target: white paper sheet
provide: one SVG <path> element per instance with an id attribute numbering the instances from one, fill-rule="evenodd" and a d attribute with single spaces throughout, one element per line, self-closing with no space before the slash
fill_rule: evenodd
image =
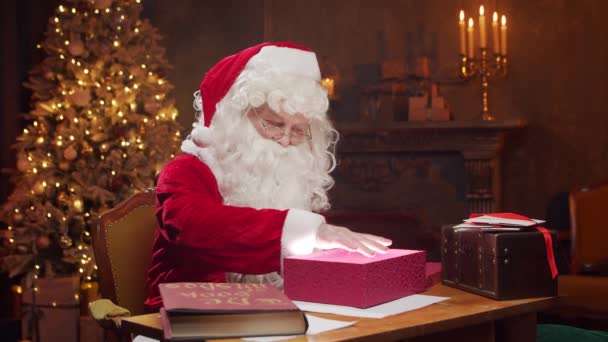
<path id="1" fill-rule="evenodd" d="M 352 321 L 348 322 L 328 319 L 322 318 L 308 314 L 306 314 L 307 320 L 308 318 L 309 327 L 306 335 L 313 335 L 321 333 L 346 327 L 353 325 L 357 321 Z M 297 336 L 268 336 L 266 337 L 251 337 L 243 338 L 244 341 L 259 342 L 268 342 L 284 340 L 296 337 Z"/>
<path id="2" fill-rule="evenodd" d="M 312 312 L 316 312 L 329 313 L 347 316 L 373 318 L 382 318 L 420 308 L 448 299 L 448 297 L 443 297 L 415 294 L 369 308 L 363 309 L 345 306 L 296 301 L 293 302 L 302 310 Z"/>

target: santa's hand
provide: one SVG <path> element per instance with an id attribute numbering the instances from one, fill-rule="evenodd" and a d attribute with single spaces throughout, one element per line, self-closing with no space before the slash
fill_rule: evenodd
<path id="1" fill-rule="evenodd" d="M 323 250 L 336 248 L 343 249 L 350 251 L 355 251 L 369 257 L 373 256 L 377 253 L 386 253 L 388 250 L 387 246 L 391 245 L 392 241 L 388 239 L 373 235 L 354 232 L 346 228 L 323 223 L 319 226 L 316 238 L 315 247 Z"/>

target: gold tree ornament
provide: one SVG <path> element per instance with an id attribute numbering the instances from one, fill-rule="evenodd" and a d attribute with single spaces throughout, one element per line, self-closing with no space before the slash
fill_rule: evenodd
<path id="1" fill-rule="evenodd" d="M 59 244 L 60 248 L 65 249 L 72 247 L 73 243 L 73 241 L 71 237 L 66 234 L 64 234 L 60 236 L 59 240 Z"/>
<path id="2" fill-rule="evenodd" d="M 72 41 L 68 47 L 68 51 L 69 51 L 71 55 L 76 57 L 81 55 L 84 53 L 85 49 L 83 42 L 79 39 Z"/>
<path id="3" fill-rule="evenodd" d="M 90 91 L 82 89 L 80 89 L 75 91 L 71 96 L 70 94 L 70 103 L 71 103 L 78 106 L 84 107 L 90 104 L 91 99 L 91 95 Z"/>
<path id="4" fill-rule="evenodd" d="M 181 127 L 176 122 L 177 111 L 170 91 L 174 87 L 165 79 L 165 71 L 170 69 L 158 31 L 146 20 L 141 18 L 142 2 L 127 0 L 60 0 L 57 10 L 49 19 L 45 38 L 39 45 L 39 51 L 46 54 L 46 58 L 31 70 L 25 86 L 32 91 L 30 112 L 24 115 L 26 126 L 14 145 L 17 158 L 16 170 L 11 179 L 15 189 L 0 209 L 0 221 L 15 228 L 10 258 L 12 263 L 0 263 L 1 268 L 15 275 L 22 272 L 14 265 L 31 265 L 25 261 L 38 257 L 41 274 L 76 274 L 94 278 L 94 268 L 83 232 L 90 231 L 99 213 L 114 206 L 134 193 L 154 186 L 157 170 L 179 152 Z M 36 240 L 42 236 L 49 238 L 51 246 L 60 246 L 61 250 L 48 248 L 39 253 L 46 241 Z M 18 253 L 17 245 L 30 248 Z M 23 272 L 33 271 L 24 267 Z"/>
<path id="5" fill-rule="evenodd" d="M 71 145 L 64 150 L 63 155 L 65 159 L 71 161 L 77 158 L 77 153 L 73 146 Z"/>
<path id="6" fill-rule="evenodd" d="M 23 172 L 29 167 L 29 161 L 28 163 L 27 159 L 23 158 L 19 157 L 21 158 L 18 158 L 16 166 L 18 171 Z"/>
<path id="7" fill-rule="evenodd" d="M 42 194 L 45 192 L 45 188 L 42 181 L 38 181 L 34 186 L 33 189 L 34 193 L 38 195 Z"/>
<path id="8" fill-rule="evenodd" d="M 44 250 L 45 250 L 50 246 L 51 242 L 51 241 L 48 236 L 40 236 L 36 238 L 36 248 L 41 251 Z"/>

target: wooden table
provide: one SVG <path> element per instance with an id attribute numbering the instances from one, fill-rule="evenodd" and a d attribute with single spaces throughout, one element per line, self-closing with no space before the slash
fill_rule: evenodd
<path id="1" fill-rule="evenodd" d="M 402 340 L 419 342 L 424 341 L 474 342 L 479 341 L 495 341 L 506 342 L 510 341 L 527 342 L 536 340 L 536 313 L 549 308 L 557 302 L 557 297 L 551 297 L 504 301 L 497 301 L 460 290 L 437 284 L 422 294 L 449 297 L 448 300 L 419 309 L 381 319 L 357 318 L 328 314 L 313 314 L 320 317 L 348 321 L 358 320 L 354 326 L 310 336 L 298 336 L 288 341 L 395 341 Z M 148 330 L 139 328 L 134 331 L 159 339 L 160 334 L 157 314 L 132 317 L 125 320 L 148 326 Z M 228 340 L 224 339 L 216 341 L 238 341 L 238 339 Z M 127 327 L 134 327 L 128 322 Z"/>

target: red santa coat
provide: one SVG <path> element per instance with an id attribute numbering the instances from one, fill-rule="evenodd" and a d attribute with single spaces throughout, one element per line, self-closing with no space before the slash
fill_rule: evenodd
<path id="1" fill-rule="evenodd" d="M 148 296 L 144 305 L 149 309 L 155 310 L 163 306 L 157 284 L 169 282 L 225 282 L 225 272 L 251 274 L 262 274 L 281 271 L 281 256 L 293 254 L 306 254 L 312 251 L 317 228 L 324 220 L 322 216 L 302 210 L 291 210 L 257 209 L 224 205 L 216 178 L 212 170 L 194 155 L 182 154 L 165 166 L 160 175 L 156 189 L 156 211 L 157 229 L 155 235 L 152 260 L 146 282 Z"/>

